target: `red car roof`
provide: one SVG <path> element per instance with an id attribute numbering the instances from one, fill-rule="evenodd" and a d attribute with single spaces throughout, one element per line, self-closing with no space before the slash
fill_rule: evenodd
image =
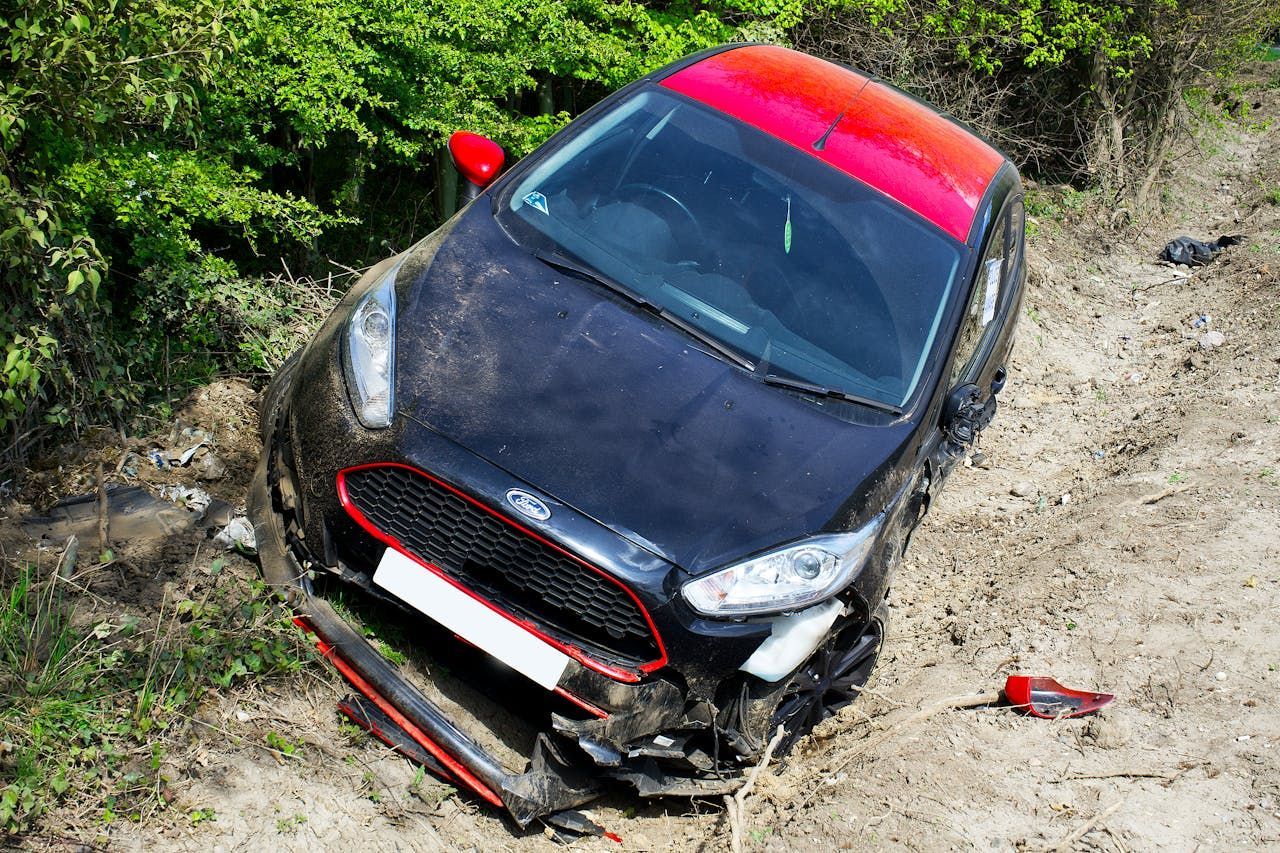
<path id="1" fill-rule="evenodd" d="M 801 53 L 775 46 L 747 46 L 712 55 L 667 77 L 662 84 L 768 133 L 866 183 L 908 207 L 961 241 L 966 241 L 980 199 L 1005 159 L 1000 153 L 964 128 L 901 92 L 851 70 Z M 843 112 L 842 118 L 818 150 L 814 147 Z"/>

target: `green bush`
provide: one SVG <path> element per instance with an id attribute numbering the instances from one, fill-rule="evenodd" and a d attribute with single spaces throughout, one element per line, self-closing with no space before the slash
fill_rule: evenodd
<path id="1" fill-rule="evenodd" d="M 955 0 L 934 5 L 896 0 L 834 0 L 812 13 L 797 33 L 798 46 L 845 60 L 891 80 L 966 119 L 1007 149 L 1021 164 L 1052 178 L 1099 186 L 1109 198 L 1141 210 L 1151 201 L 1151 189 L 1169 158 L 1171 144 L 1191 124 L 1182 104 L 1183 92 L 1202 78 L 1225 75 L 1255 56 L 1265 34 L 1280 22 L 1280 6 L 1272 0 L 1242 0 L 1227 4 L 1206 0 Z"/>
<path id="2" fill-rule="evenodd" d="M 201 120 L 210 92 L 238 43 L 226 26 L 231 6 L 211 0 L 172 4 L 158 0 L 109 0 L 105 3 L 29 0 L 1 19 L 0 162 L 0 342 L 5 358 L 0 380 L 0 429 L 6 458 L 15 460 L 48 429 L 118 418 L 143 403 L 169 365 L 158 353 L 201 351 L 216 343 L 204 309 L 218 284 L 238 277 L 237 259 L 278 253 L 282 244 L 314 239 L 332 220 L 309 203 L 261 186 L 260 175 L 208 144 Z"/>
<path id="3" fill-rule="evenodd" d="M 875 71 L 969 120 L 1034 169 L 1099 185 L 1112 196 L 1144 200 L 1186 112 L 1181 95 L 1195 76 L 1231 69 L 1280 23 L 1275 0 L 1242 0 L 1226 6 L 1205 0 L 952 0 L 937 5 L 895 0 L 682 0 L 660 3 L 623 0 L 189 0 L 20 0 L 0 11 L 0 417 L 0 467 L 11 466 L 55 430 L 126 418 L 217 370 L 268 371 L 314 319 L 317 304 L 276 274 L 282 266 L 304 276 L 325 270 L 329 259 L 354 268 L 403 248 L 455 211 L 458 179 L 444 152 L 445 139 L 457 128 L 489 133 L 518 158 L 603 95 L 654 67 L 701 48 L 740 37 L 786 42 Z"/>
<path id="4" fill-rule="evenodd" d="M 514 5 L 496 0 L 187 0 L 25 0 L 0 18 L 0 298 L 5 309 L 0 317 L 0 465 L 13 464 L 51 430 L 125 418 L 150 401 L 221 369 L 269 369 L 294 342 L 261 326 L 265 315 L 305 329 L 289 306 L 275 302 L 281 258 L 304 274 L 333 257 L 353 267 L 403 247 L 454 211 L 457 180 L 442 151 L 449 132 L 463 128 L 490 133 L 516 157 L 536 146 L 582 108 L 643 71 L 696 49 L 732 38 L 737 29 L 712 10 L 682 2 L 656 7 L 624 0 L 542 0 Z M 767 5 L 749 15 L 736 8 L 726 14 L 782 20 L 795 10 Z"/>

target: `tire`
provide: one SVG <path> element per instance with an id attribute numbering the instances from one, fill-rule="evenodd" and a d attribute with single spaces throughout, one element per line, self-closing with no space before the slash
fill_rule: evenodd
<path id="1" fill-rule="evenodd" d="M 874 613 L 862 624 L 851 623 L 837 629 L 787 681 L 770 720 L 770 730 L 775 733 L 780 724 L 786 731 L 776 751 L 783 756 L 818 725 L 858 699 L 872 674 L 882 649 L 887 625 L 887 607 L 882 603 Z"/>
<path id="2" fill-rule="evenodd" d="M 861 621 L 848 620 L 838 625 L 824 643 L 791 675 L 777 683 L 767 683 L 749 674 L 736 685 L 727 701 L 723 703 L 719 724 L 727 746 L 743 761 L 755 764 L 781 724 L 785 734 L 773 753 L 783 757 L 820 722 L 837 713 L 856 699 L 872 674 L 882 648 L 888 621 L 887 606 L 882 602 L 871 616 Z M 830 672 L 831 663 L 846 663 L 844 674 Z"/>
<path id="3" fill-rule="evenodd" d="M 260 437 L 264 445 L 268 442 L 279 416 L 280 409 L 293 381 L 301 356 L 301 350 L 290 355 L 276 372 L 263 393 L 259 406 L 260 426 Z"/>

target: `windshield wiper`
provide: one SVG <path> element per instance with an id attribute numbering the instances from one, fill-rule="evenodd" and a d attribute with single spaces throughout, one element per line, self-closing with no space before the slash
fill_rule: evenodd
<path id="1" fill-rule="evenodd" d="M 750 372 L 754 367 L 753 363 L 736 351 L 686 321 L 667 309 L 649 304 L 649 308 L 660 317 L 683 331 L 734 364 Z"/>
<path id="2" fill-rule="evenodd" d="M 774 374 L 765 374 L 760 380 L 765 384 L 784 388 L 813 396 L 837 399 L 864 405 L 897 415 L 902 413 L 902 409 L 879 400 L 858 395 L 838 389 L 834 389 L 801 380 L 788 378 Z"/>
<path id="3" fill-rule="evenodd" d="M 534 256 L 547 265 L 579 276 L 604 287 L 622 296 L 637 305 L 673 325 L 725 359 L 747 370 L 752 370 L 754 365 L 742 355 L 667 309 L 651 302 L 639 293 L 589 267 L 585 266 L 557 253 L 534 251 Z"/>
<path id="4" fill-rule="evenodd" d="M 642 306 L 649 306 L 649 302 L 641 295 L 619 283 L 605 276 L 596 270 L 572 260 L 558 253 L 537 250 L 533 252 L 534 257 L 551 267 L 571 273 L 607 288 Z"/>

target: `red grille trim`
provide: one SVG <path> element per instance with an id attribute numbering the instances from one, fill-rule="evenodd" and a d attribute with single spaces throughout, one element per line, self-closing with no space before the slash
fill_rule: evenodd
<path id="1" fill-rule="evenodd" d="M 435 476 L 414 466 L 397 462 L 377 462 L 348 467 L 337 474 L 337 487 L 340 503 L 356 523 L 371 536 L 413 560 L 470 597 L 564 653 L 589 669 L 621 682 L 634 683 L 640 680 L 641 674 L 656 671 L 667 664 L 668 656 L 662 639 L 647 609 L 631 589 L 614 577 L 543 536 Z M 362 470 L 388 467 L 404 469 L 425 478 L 510 527 L 580 565 L 621 589 L 635 604 L 644 618 L 660 653 L 657 659 L 642 664 L 634 671 L 597 660 L 581 649 L 547 634 L 530 621 L 497 606 L 487 599 L 480 596 L 451 576 L 440 567 L 413 554 L 399 540 L 376 527 L 351 500 L 347 490 L 346 476 Z"/>

